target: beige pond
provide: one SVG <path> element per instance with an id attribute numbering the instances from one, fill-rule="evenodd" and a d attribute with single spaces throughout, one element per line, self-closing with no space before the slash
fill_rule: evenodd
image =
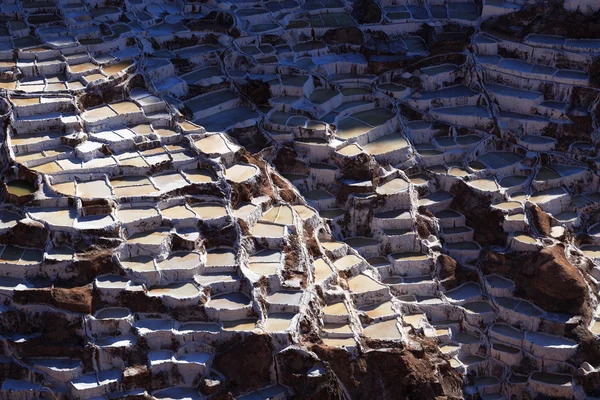
<path id="1" fill-rule="evenodd" d="M 224 174 L 227 180 L 236 183 L 242 183 L 248 181 L 259 173 L 259 170 L 256 166 L 244 164 L 234 164 L 234 165 L 226 169 Z"/>
<path id="2" fill-rule="evenodd" d="M 215 249 L 207 250 L 206 261 L 206 267 L 227 266 L 236 266 L 236 254 L 232 248 L 217 248 Z"/>
<path id="3" fill-rule="evenodd" d="M 600 245 L 584 245 L 586 246 L 581 246 L 581 249 L 584 254 L 588 257 L 593 258 L 600 258 Z"/>
<path id="4" fill-rule="evenodd" d="M 199 126 L 192 123 L 188 121 L 182 121 L 184 122 L 180 122 L 179 125 L 183 130 L 187 132 L 191 132 L 199 130 L 200 128 Z"/>
<path id="5" fill-rule="evenodd" d="M 448 172 L 450 175 L 458 177 L 464 177 L 469 175 L 469 172 L 464 169 L 465 168 L 457 167 L 451 167 Z"/>
<path id="6" fill-rule="evenodd" d="M 524 221 L 525 216 L 524 213 L 520 212 L 508 216 L 507 215 L 506 220 L 511 221 Z"/>
<path id="7" fill-rule="evenodd" d="M 271 223 L 257 222 L 251 230 L 251 234 L 256 237 L 267 237 L 278 238 L 283 237 L 285 230 L 285 226 L 281 225 L 269 224 Z"/>
<path id="8" fill-rule="evenodd" d="M 227 321 L 222 321 L 223 326 L 223 330 L 228 331 L 250 331 L 255 329 L 256 327 L 257 320 L 253 319 L 241 319 L 243 320 Z"/>
<path id="9" fill-rule="evenodd" d="M 149 184 L 150 185 L 130 186 L 126 186 L 114 188 L 115 195 L 118 197 L 126 197 L 145 196 L 158 191 L 154 186 Z"/>
<path id="10" fill-rule="evenodd" d="M 219 273 L 204 273 L 201 275 L 195 275 L 194 278 L 195 282 L 203 286 L 207 286 L 215 283 L 224 282 L 239 281 L 239 277 L 235 274 Z"/>
<path id="11" fill-rule="evenodd" d="M 302 291 L 292 291 L 280 290 L 282 291 L 275 292 L 267 296 L 266 300 L 271 304 L 299 305 L 302 297 Z"/>
<path id="12" fill-rule="evenodd" d="M 102 106 L 97 108 L 88 110 L 83 113 L 82 117 L 85 121 L 94 122 L 98 122 L 117 115 L 117 113 L 107 106 Z"/>
<path id="13" fill-rule="evenodd" d="M 334 333 L 351 334 L 353 333 L 350 325 L 346 323 L 347 324 L 331 323 L 325 323 L 323 329 L 327 332 Z"/>
<path id="14" fill-rule="evenodd" d="M 487 178 L 483 178 L 485 179 L 480 179 L 472 181 L 468 183 L 470 186 L 474 187 L 483 191 L 498 191 L 499 187 L 495 179 Z"/>
<path id="15" fill-rule="evenodd" d="M 121 209 L 117 211 L 117 215 L 120 220 L 124 223 L 129 223 L 135 221 L 153 217 L 159 215 L 158 211 L 152 207 L 138 207 L 136 208 L 131 208 Z"/>
<path id="16" fill-rule="evenodd" d="M 515 239 L 521 242 L 531 244 L 536 244 L 537 242 L 537 240 L 528 234 L 523 232 L 516 232 L 514 235 Z"/>
<path id="17" fill-rule="evenodd" d="M 326 250 L 332 251 L 335 251 L 343 248 L 346 246 L 345 243 L 334 241 L 325 241 L 320 243 Z"/>
<path id="18" fill-rule="evenodd" d="M 401 339 L 401 335 L 397 325 L 397 321 L 395 318 L 390 320 L 377 323 L 370 325 L 363 329 L 363 333 L 366 337 L 374 339 L 383 340 L 390 340 Z"/>
<path id="19" fill-rule="evenodd" d="M 348 310 L 344 302 L 343 301 L 341 302 L 335 303 L 328 305 L 323 309 L 323 313 L 326 315 L 332 315 L 345 316 L 349 315 L 349 314 Z"/>
<path id="20" fill-rule="evenodd" d="M 251 262 L 247 265 L 250 270 L 258 275 L 267 276 L 276 274 L 280 264 L 279 262 Z"/>
<path id="21" fill-rule="evenodd" d="M 200 292 L 196 286 L 190 283 L 174 283 L 163 287 L 159 287 L 153 288 L 148 291 L 148 295 L 158 297 L 163 296 L 167 296 L 178 299 L 191 298 L 196 296 L 200 294 Z"/>
<path id="22" fill-rule="evenodd" d="M 180 205 L 172 207 L 161 210 L 161 214 L 165 217 L 169 219 L 179 219 L 194 218 L 196 217 L 195 213 L 190 210 L 184 205 Z"/>
<path id="23" fill-rule="evenodd" d="M 126 308 L 116 307 L 111 307 L 109 308 L 105 308 L 100 310 L 96 313 L 95 318 L 99 320 L 108 319 L 120 319 L 125 318 L 131 315 L 130 310 Z"/>
<path id="24" fill-rule="evenodd" d="M 216 180 L 210 170 L 203 168 L 198 169 L 188 170 L 183 171 L 186 176 L 190 182 L 197 184 L 216 182 Z"/>
<path id="25" fill-rule="evenodd" d="M 116 275 L 105 275 L 96 278 L 96 286 L 101 288 L 124 289 L 127 287 L 130 282 L 127 278 Z"/>
<path id="26" fill-rule="evenodd" d="M 517 192 L 510 196 L 511 200 L 517 201 L 519 202 L 523 202 L 526 200 L 527 196 L 524 192 Z"/>
<path id="27" fill-rule="evenodd" d="M 200 254 L 193 252 L 177 252 L 171 254 L 164 260 L 158 263 L 158 268 L 164 270 L 175 270 L 190 269 L 199 268 L 201 264 Z"/>
<path id="28" fill-rule="evenodd" d="M 86 198 L 108 198 L 112 197 L 111 188 L 106 182 L 107 181 L 100 179 L 102 180 L 96 180 L 84 182 L 77 182 L 77 192 L 79 197 Z"/>
<path id="29" fill-rule="evenodd" d="M 117 114 L 122 115 L 130 113 L 134 113 L 142 111 L 141 110 L 138 105 L 133 102 L 129 101 L 122 101 L 124 102 L 120 102 L 112 104 L 110 106 Z"/>
<path id="30" fill-rule="evenodd" d="M 421 253 L 413 252 L 405 252 L 401 253 L 392 253 L 391 256 L 394 260 L 399 261 L 424 261 L 428 259 L 427 255 Z"/>
<path id="31" fill-rule="evenodd" d="M 405 324 L 407 324 L 417 328 L 421 325 L 422 321 L 427 320 L 427 318 L 425 314 L 419 313 L 418 314 L 414 314 L 404 315 L 402 318 Z"/>
<path id="32" fill-rule="evenodd" d="M 152 133 L 152 129 L 150 124 L 146 123 L 142 123 L 129 128 L 133 132 L 138 135 L 148 135 Z"/>
<path id="33" fill-rule="evenodd" d="M 458 345 L 453 343 L 449 343 L 441 346 L 440 347 L 440 351 L 444 354 L 449 354 L 459 349 L 461 347 Z"/>
<path id="34" fill-rule="evenodd" d="M 385 154 L 398 149 L 402 149 L 408 147 L 408 143 L 404 137 L 399 133 L 395 133 L 386 135 L 378 139 L 363 146 L 364 151 L 370 154 L 375 155 Z"/>
<path id="35" fill-rule="evenodd" d="M 40 98 L 38 97 L 34 97 L 30 98 L 11 98 L 11 100 L 17 107 L 31 105 L 40 103 Z"/>
<path id="36" fill-rule="evenodd" d="M 210 299 L 206 305 L 212 307 L 216 309 L 233 310 L 248 306 L 251 302 L 249 298 L 244 294 L 240 292 L 234 292 L 230 293 L 226 293 L 221 295 L 215 296 Z"/>
<path id="37" fill-rule="evenodd" d="M 337 151 L 337 152 L 342 155 L 352 157 L 350 156 L 355 156 L 361 153 L 362 149 L 357 145 L 355 144 L 351 144 Z"/>
<path id="38" fill-rule="evenodd" d="M 522 204 L 516 201 L 510 201 L 506 202 L 502 202 L 491 206 L 493 207 L 502 210 L 510 210 L 518 208 L 522 208 Z"/>
<path id="39" fill-rule="evenodd" d="M 106 78 L 106 76 L 101 73 L 96 73 L 88 75 L 87 75 L 82 78 L 88 83 L 98 80 L 102 80 Z"/>
<path id="40" fill-rule="evenodd" d="M 360 308 L 371 318 L 375 318 L 388 316 L 396 314 L 395 313 L 392 307 L 392 303 L 389 301 L 383 303 L 367 307 Z"/>
<path id="41" fill-rule="evenodd" d="M 111 225 L 115 221 L 111 214 L 108 214 L 103 216 L 101 215 L 82 216 L 78 217 L 74 225 L 74 229 L 102 229 L 107 227 Z"/>
<path id="42" fill-rule="evenodd" d="M 42 220 L 47 222 L 52 225 L 61 226 L 72 227 L 77 213 L 74 209 L 45 208 L 40 208 L 36 209 L 30 209 L 29 212 L 34 219 Z"/>
<path id="43" fill-rule="evenodd" d="M 296 205 L 292 207 L 294 208 L 294 210 L 298 213 L 301 219 L 306 220 L 312 218 L 315 214 L 315 212 L 310 208 L 304 205 Z"/>
<path id="44" fill-rule="evenodd" d="M 273 332 L 282 332 L 287 330 L 290 326 L 292 320 L 295 316 L 295 314 L 289 313 L 274 313 L 272 314 L 268 314 L 265 324 L 265 331 L 270 333 Z"/>
<path id="45" fill-rule="evenodd" d="M 600 335 L 600 320 L 595 320 L 591 328 L 592 333 L 593 333 L 596 335 Z"/>
<path id="46" fill-rule="evenodd" d="M 124 268 L 132 270 L 138 272 L 147 272 L 155 270 L 154 263 L 154 258 L 147 256 L 139 256 L 132 258 L 121 260 L 121 264 Z"/>
<path id="47" fill-rule="evenodd" d="M 351 338 L 323 338 L 323 344 L 327 346 L 334 347 L 349 347 L 356 346 L 356 342 Z"/>
<path id="48" fill-rule="evenodd" d="M 357 119 L 351 117 L 347 117 L 339 122 L 337 127 L 336 136 L 346 140 L 354 138 L 363 134 L 373 129 L 373 127 Z"/>
<path id="49" fill-rule="evenodd" d="M 451 358 L 449 361 L 451 367 L 453 368 L 457 368 L 463 365 L 462 364 L 459 360 L 458 360 L 455 358 Z"/>
<path id="50" fill-rule="evenodd" d="M 49 174 L 60 172 L 64 170 L 59 166 L 59 164 L 53 161 L 33 167 L 30 168 L 38 173 Z"/>
<path id="51" fill-rule="evenodd" d="M 231 148 L 228 140 L 227 140 L 220 135 L 219 134 L 215 134 L 196 141 L 194 143 L 201 152 L 205 154 L 224 154 L 230 152 Z"/>
<path id="52" fill-rule="evenodd" d="M 209 202 L 205 203 L 202 203 L 191 206 L 192 210 L 197 214 L 200 219 L 212 219 L 224 217 L 228 215 L 227 210 L 222 204 L 214 202 Z"/>
<path id="53" fill-rule="evenodd" d="M 530 201 L 536 203 L 543 203 L 558 198 L 562 196 L 567 192 L 562 188 L 553 188 L 555 189 L 550 189 L 542 191 L 536 192 L 530 196 Z"/>
<path id="54" fill-rule="evenodd" d="M 396 178 L 380 186 L 376 189 L 376 193 L 384 195 L 385 194 L 389 194 L 405 190 L 409 187 L 409 183 L 399 178 Z"/>
<path id="55" fill-rule="evenodd" d="M 119 160 L 119 164 L 122 166 L 135 167 L 141 167 L 139 168 L 147 167 L 149 166 L 148 162 L 142 157 L 138 155 L 138 156 L 130 158 L 124 159 Z"/>
<path id="56" fill-rule="evenodd" d="M 437 337 L 438 336 L 449 335 L 450 333 L 450 329 L 447 327 L 435 327 L 435 332 Z"/>
<path id="57" fill-rule="evenodd" d="M 147 245 L 158 245 L 162 243 L 166 239 L 169 234 L 170 230 L 167 228 L 161 228 L 161 229 L 150 231 L 137 233 L 133 235 L 127 239 L 129 243 Z"/>
<path id="58" fill-rule="evenodd" d="M 249 203 L 245 204 L 243 204 L 234 209 L 233 212 L 234 217 L 241 219 L 245 219 L 255 210 L 257 206 L 253 204 Z"/>
<path id="59" fill-rule="evenodd" d="M 341 257 L 333 263 L 334 267 L 338 270 L 345 270 L 350 268 L 362 262 L 361 258 L 353 254 L 352 254 Z"/>
<path id="60" fill-rule="evenodd" d="M 133 65 L 133 61 L 129 60 L 127 61 L 122 61 L 120 62 L 107 67 L 103 67 L 102 70 L 109 76 L 115 75 L 116 74 L 124 70 L 130 66 Z"/>
<path id="61" fill-rule="evenodd" d="M 385 288 L 385 286 L 381 284 L 369 277 L 363 274 L 360 274 L 355 277 L 348 280 L 349 289 L 353 292 L 358 293 L 364 293 L 373 291 Z"/>
<path id="62" fill-rule="evenodd" d="M 183 187 L 189 184 L 181 174 L 176 172 L 155 176 L 152 178 L 155 184 L 163 191 L 168 191 Z"/>
<path id="63" fill-rule="evenodd" d="M 272 207 L 261 219 L 261 221 L 269 222 L 280 225 L 291 225 L 293 222 L 293 215 L 291 207 L 286 205 L 282 205 L 284 206 L 280 206 Z"/>
<path id="64" fill-rule="evenodd" d="M 69 68 L 72 73 L 79 73 L 91 70 L 98 68 L 98 66 L 97 65 L 90 62 L 84 62 L 84 63 L 73 65 L 69 65 Z"/>
<path id="65" fill-rule="evenodd" d="M 75 196 L 75 184 L 72 180 L 68 182 L 59 183 L 53 184 L 51 185 L 52 189 L 58 193 L 67 196 Z"/>
<path id="66" fill-rule="evenodd" d="M 315 260 L 314 265 L 315 270 L 314 273 L 314 277 L 315 283 L 320 283 L 324 280 L 332 275 L 332 271 L 331 269 L 324 260 L 323 258 L 318 258 L 320 259 Z"/>
<path id="67" fill-rule="evenodd" d="M 171 129 L 155 129 L 155 132 L 158 136 L 166 138 L 179 135 L 177 132 Z M 160 99 L 156 97 L 153 96 L 153 99 L 160 101 Z"/>

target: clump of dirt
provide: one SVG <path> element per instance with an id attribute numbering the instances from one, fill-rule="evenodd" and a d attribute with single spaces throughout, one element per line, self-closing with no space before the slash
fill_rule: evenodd
<path id="1" fill-rule="evenodd" d="M 92 284 L 80 287 L 68 288 L 46 288 L 22 290 L 15 294 L 14 299 L 18 304 L 44 303 L 60 309 L 77 313 L 84 313 L 88 314 L 92 312 Z"/>
<path id="2" fill-rule="evenodd" d="M 368 24 L 377 23 L 381 20 L 383 13 L 381 8 L 375 1 L 371 0 L 360 0 L 353 3 L 352 8 L 351 16 L 360 24 Z"/>
<path id="3" fill-rule="evenodd" d="M 506 236 L 503 227 L 504 216 L 500 210 L 491 209 L 491 197 L 478 193 L 462 181 L 459 181 L 452 186 L 450 192 L 455 196 L 449 208 L 459 212 L 466 216 L 466 224 L 470 227 L 474 229 L 474 240 L 484 247 L 494 245 L 505 245 Z"/>
<path id="4" fill-rule="evenodd" d="M 575 39 L 594 38 L 600 38 L 600 11 L 590 15 L 585 15 L 579 12 L 567 12 L 563 7 L 563 2 L 540 2 L 536 6 L 524 8 L 516 12 L 490 19 L 482 23 L 482 29 L 506 37 L 518 40 L 522 39 L 531 33 L 562 36 Z"/>
<path id="5" fill-rule="evenodd" d="M 551 236 L 551 225 L 552 221 L 551 217 L 547 214 L 537 205 L 533 204 L 529 210 L 531 214 L 532 218 L 533 225 L 540 234 L 547 236 Z"/>
<path id="6" fill-rule="evenodd" d="M 293 399 L 308 399 L 319 400 L 323 399 L 332 400 L 343 400 L 342 391 L 332 370 L 324 367 L 321 361 L 308 352 L 293 348 L 289 348 L 277 354 L 276 358 L 278 369 L 278 376 L 281 383 L 293 389 L 294 393 Z M 308 376 L 308 372 L 315 367 L 325 371 L 325 373 L 312 377 Z"/>
<path id="7" fill-rule="evenodd" d="M 220 346 L 213 362 L 213 367 L 226 377 L 225 387 L 226 391 L 236 394 L 258 389 L 268 385 L 271 381 L 271 370 L 273 366 L 273 347 L 270 336 L 263 334 L 253 334 L 243 341 L 239 336 Z"/>
<path id="8" fill-rule="evenodd" d="M 588 315 L 589 311 L 587 303 L 588 295 L 586 283 L 579 270 L 567 260 L 563 244 L 559 244 L 535 252 L 517 253 L 500 253 L 489 251 L 482 265 L 485 273 L 496 273 L 512 280 L 516 284 L 518 296 L 529 300 L 546 311 L 551 312 Z"/>
<path id="9" fill-rule="evenodd" d="M 448 399 L 455 399 L 462 398 L 462 379 L 458 373 L 451 368 L 448 362 L 444 359 L 434 343 L 422 340 L 420 350 L 414 353 L 405 349 L 397 348 L 371 351 L 360 355 L 356 358 L 344 349 L 315 344 L 309 348 L 322 360 L 326 367 L 331 369 L 344 386 L 351 398 L 356 400 L 379 399 L 435 399 L 441 396 Z"/>
<path id="10" fill-rule="evenodd" d="M 240 88 L 242 93 L 249 97 L 255 104 L 260 105 L 264 105 L 268 104 L 268 101 L 271 96 L 269 83 L 261 80 L 248 80 L 247 83 Z"/>
<path id="11" fill-rule="evenodd" d="M 345 45 L 349 44 L 354 45 L 362 45 L 364 40 L 364 35 L 361 30 L 355 27 L 347 27 L 343 28 L 331 29 L 326 31 L 322 38 L 325 43 L 330 44 L 340 44 Z"/>
<path id="12" fill-rule="evenodd" d="M 437 267 L 439 276 L 442 281 L 442 284 L 445 290 L 450 290 L 467 282 L 475 282 L 481 284 L 479 276 L 475 270 L 469 269 L 462 266 L 453 258 L 442 253 L 437 259 Z"/>

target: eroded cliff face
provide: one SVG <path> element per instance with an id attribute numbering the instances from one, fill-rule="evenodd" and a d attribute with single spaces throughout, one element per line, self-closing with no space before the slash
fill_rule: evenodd
<path id="1" fill-rule="evenodd" d="M 597 4 L 584 0 L 533 3 L 525 1 L 301 1 L 237 2 L 181 0 L 7 0 L 0 3 L 0 107 L 3 132 L 0 154 L 0 399 L 316 399 L 473 399 L 594 398 L 600 396 L 600 312 L 598 305 L 600 242 L 598 155 L 598 70 L 600 51 Z"/>

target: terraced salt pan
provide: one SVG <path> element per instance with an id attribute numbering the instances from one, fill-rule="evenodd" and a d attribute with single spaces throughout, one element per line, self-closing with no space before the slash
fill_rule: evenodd
<path id="1" fill-rule="evenodd" d="M 220 134 L 214 134 L 198 140 L 194 142 L 195 146 L 203 153 L 208 154 L 217 154 L 222 155 L 236 150 L 236 146 L 231 143 L 227 140 Z"/>
<path id="2" fill-rule="evenodd" d="M 152 288 L 147 292 L 148 296 L 157 297 L 168 296 L 177 299 L 183 299 L 197 297 L 200 293 L 199 289 L 192 283 L 174 283 L 172 284 L 161 287 Z"/>
<path id="3" fill-rule="evenodd" d="M 256 166 L 243 164 L 235 164 L 225 170 L 225 177 L 230 181 L 236 183 L 242 183 L 248 181 L 259 173 L 259 170 Z"/>
<path id="4" fill-rule="evenodd" d="M 265 331 L 270 333 L 277 332 L 283 332 L 289 329 L 292 321 L 296 314 L 288 313 L 274 313 L 272 314 L 268 314 L 265 324 Z"/>
<path id="5" fill-rule="evenodd" d="M 217 309 L 234 310 L 249 305 L 251 301 L 246 295 L 240 292 L 232 292 L 212 297 L 207 304 L 209 306 Z"/>
<path id="6" fill-rule="evenodd" d="M 159 213 L 157 209 L 152 207 L 138 207 L 136 208 L 122 209 L 117 211 L 117 217 L 124 223 L 129 223 L 150 218 L 159 216 Z"/>
<path id="7" fill-rule="evenodd" d="M 351 268 L 359 264 L 363 261 L 360 257 L 359 257 L 355 255 L 351 254 L 343 257 L 337 260 L 333 263 L 334 267 L 338 270 L 346 270 Z"/>
<path id="8" fill-rule="evenodd" d="M 149 231 L 136 233 L 128 238 L 128 242 L 133 244 L 152 245 L 158 245 L 164 242 L 164 241 L 169 235 L 170 230 L 167 228 L 160 228 L 160 229 Z"/>
<path id="9" fill-rule="evenodd" d="M 398 324 L 396 319 L 391 319 L 391 320 L 375 323 L 368 326 L 363 329 L 363 335 L 371 339 L 382 340 L 398 340 L 403 338 L 398 328 Z"/>
<path id="10" fill-rule="evenodd" d="M 279 225 L 291 225 L 293 222 L 293 215 L 291 207 L 286 205 L 279 206 L 273 207 L 261 218 L 261 221 Z"/>
<path id="11" fill-rule="evenodd" d="M 198 216 L 201 219 L 214 219 L 226 217 L 228 214 L 226 207 L 219 203 L 213 202 L 206 202 L 208 203 L 203 203 L 192 205 L 191 208 Z"/>
<path id="12" fill-rule="evenodd" d="M 216 182 L 215 178 L 210 170 L 203 168 L 198 169 L 183 170 L 183 172 L 186 178 L 191 182 L 197 184 L 209 183 Z"/>
<path id="13" fill-rule="evenodd" d="M 147 256 L 139 256 L 131 258 L 122 260 L 120 262 L 123 267 L 138 272 L 144 272 L 155 271 L 154 258 Z"/>
<path id="14" fill-rule="evenodd" d="M 213 267 L 228 267 L 232 268 L 237 265 L 236 258 L 236 252 L 231 248 L 221 247 L 223 248 L 207 249 L 206 260 L 206 267 L 210 268 Z"/>
<path id="15" fill-rule="evenodd" d="M 381 185 L 376 189 L 377 194 L 385 195 L 407 190 L 409 185 L 407 182 L 400 178 L 396 178 Z"/>
<path id="16" fill-rule="evenodd" d="M 165 217 L 171 219 L 178 219 L 195 218 L 196 214 L 184 205 L 178 205 L 180 206 L 175 206 L 167 208 L 161 210 L 161 214 Z"/>

